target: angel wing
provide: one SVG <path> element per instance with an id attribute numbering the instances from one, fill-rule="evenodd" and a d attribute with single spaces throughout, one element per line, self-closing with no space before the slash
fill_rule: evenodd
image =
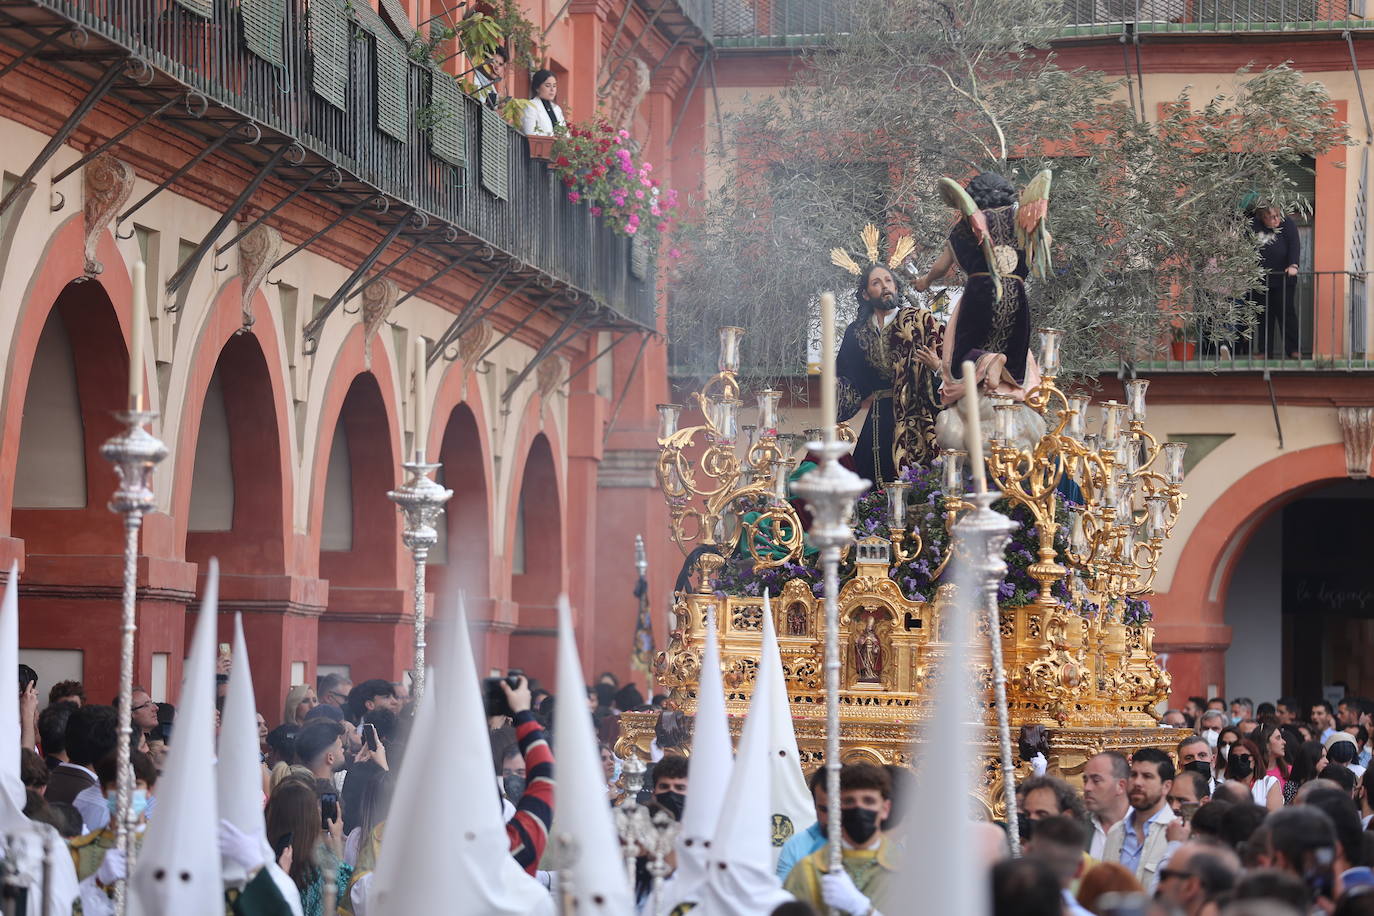
<path id="1" fill-rule="evenodd" d="M 992 278 L 997 302 L 1002 300 L 1002 284 L 990 235 L 987 227 L 986 218 L 966 190 L 954 180 L 947 177 L 942 177 L 938 180 L 937 185 L 941 199 L 948 206 L 959 211 L 969 221 L 970 227 L 976 239 L 980 242 L 989 272 Z"/>
<path id="2" fill-rule="evenodd" d="M 1032 275 L 1041 279 L 1047 278 L 1052 268 L 1050 252 L 1050 236 L 1046 225 L 1052 178 L 1052 170 L 1046 169 L 1038 173 L 1021 192 L 1016 219 L 1018 244 L 1024 249 Z"/>

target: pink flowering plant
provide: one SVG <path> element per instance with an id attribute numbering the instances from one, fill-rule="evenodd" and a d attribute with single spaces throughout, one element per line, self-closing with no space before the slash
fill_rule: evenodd
<path id="1" fill-rule="evenodd" d="M 628 131 L 616 129 L 603 121 L 592 127 L 570 125 L 567 131 L 558 133 L 553 146 L 553 168 L 565 187 L 568 200 L 574 203 L 586 203 L 593 216 L 603 218 L 614 231 L 625 235 L 645 237 L 653 244 L 666 235 L 675 223 L 679 202 L 676 190 L 663 187 L 653 175 L 653 165 L 637 156 L 631 145 Z M 667 253 L 676 258 L 681 254 L 674 249 Z"/>

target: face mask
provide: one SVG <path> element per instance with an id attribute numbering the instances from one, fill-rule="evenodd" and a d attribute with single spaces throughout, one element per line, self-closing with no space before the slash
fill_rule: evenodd
<path id="1" fill-rule="evenodd" d="M 685 795 L 681 793 L 670 791 L 654 794 L 654 799 L 676 820 L 680 821 L 683 813 L 685 802 Z"/>
<path id="2" fill-rule="evenodd" d="M 517 803 L 525 792 L 527 783 L 526 778 L 517 774 L 510 774 L 502 777 L 503 791 L 507 799 L 513 803 Z"/>
<path id="3" fill-rule="evenodd" d="M 131 810 L 136 818 L 142 818 L 146 812 L 148 801 L 147 792 L 143 789 L 135 789 L 132 794 L 130 802 Z M 113 820 L 117 812 L 117 795 L 114 791 L 107 795 L 107 807 Z"/>
<path id="4" fill-rule="evenodd" d="M 1239 755 L 1228 759 L 1225 771 L 1227 780 L 1243 780 L 1253 775 L 1253 764 L 1251 758 L 1245 755 Z"/>
<path id="5" fill-rule="evenodd" d="M 1201 733 L 1201 737 L 1205 740 L 1211 749 L 1215 750 L 1218 743 L 1219 729 L 1204 729 Z"/>
<path id="6" fill-rule="evenodd" d="M 1205 761 L 1196 760 L 1188 763 L 1183 766 L 1183 770 L 1191 770 L 1206 778 L 1210 778 L 1212 774 L 1211 765 Z"/>
<path id="7" fill-rule="evenodd" d="M 1243 716 L 1233 715 L 1230 718 L 1230 724 L 1233 726 L 1238 726 L 1242 720 Z"/>
<path id="8" fill-rule="evenodd" d="M 1218 751 L 1220 759 L 1224 762 L 1228 760 L 1231 745 L 1220 746 Z"/>
<path id="9" fill-rule="evenodd" d="M 871 809 L 859 807 L 843 808 L 841 821 L 844 832 L 856 845 L 862 846 L 870 840 L 877 829 L 878 812 Z"/>

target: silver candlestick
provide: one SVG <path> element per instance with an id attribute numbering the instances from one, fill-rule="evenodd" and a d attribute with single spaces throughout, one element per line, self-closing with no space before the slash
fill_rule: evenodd
<path id="1" fill-rule="evenodd" d="M 621 842 L 629 886 L 634 888 L 636 880 L 636 861 L 641 840 L 650 825 L 648 810 L 638 802 L 638 795 L 642 787 L 647 768 L 644 762 L 635 754 L 631 754 L 622 767 L 622 780 L 626 790 L 624 801 L 613 809 L 615 826 Z"/>
<path id="2" fill-rule="evenodd" d="M 136 409 L 115 413 L 116 418 L 127 427 L 124 432 L 106 441 L 100 448 L 102 457 L 113 464 L 120 482 L 109 504 L 110 510 L 124 516 L 124 535 L 122 591 L 122 618 L 117 742 L 116 847 L 124 854 L 127 864 L 126 874 L 132 874 L 135 863 L 135 846 L 131 841 L 136 825 L 132 805 L 131 724 L 133 675 L 136 629 L 136 594 L 139 539 L 143 516 L 156 507 L 151 477 L 155 468 L 168 454 L 167 446 L 144 427 L 159 415 L 155 412 Z M 115 908 L 117 916 L 123 916 L 127 907 L 127 879 L 120 879 L 115 886 Z"/>
<path id="3" fill-rule="evenodd" d="M 425 684 L 425 647 L 426 565 L 429 551 L 437 544 L 438 536 L 435 526 L 453 492 L 432 480 L 429 475 L 442 465 L 425 461 L 422 452 L 417 452 L 415 461 L 401 465 L 411 475 L 402 487 L 388 492 L 388 497 L 397 504 L 406 519 L 402 534 L 403 545 L 411 552 L 414 568 L 413 588 L 414 608 L 414 668 L 412 676 L 412 698 L 417 701 L 423 693 Z"/>
<path id="4" fill-rule="evenodd" d="M 976 506 L 956 525 L 962 543 L 967 545 L 968 560 L 983 592 L 980 599 L 987 618 L 992 672 L 1003 778 L 1008 836 L 1013 857 L 1020 856 L 1019 828 L 1008 709 L 1000 627 L 999 587 L 1007 571 L 1004 552 L 1017 524 L 991 508 L 992 503 L 1003 495 L 998 492 L 982 492 L 965 496 Z"/>
<path id="5" fill-rule="evenodd" d="M 794 484 L 793 490 L 805 500 L 812 515 L 809 534 L 813 545 L 819 549 L 824 576 L 825 624 L 826 732 L 827 806 L 828 820 L 832 832 L 829 847 L 829 871 L 836 874 L 842 867 L 838 828 L 841 820 L 840 801 L 840 768 L 839 686 L 840 664 L 838 606 L 838 569 L 842 548 L 853 540 L 851 517 L 855 502 L 872 484 L 841 465 L 838 460 L 851 446 L 828 436 L 828 442 L 811 442 L 809 448 L 821 456 L 821 464 Z"/>

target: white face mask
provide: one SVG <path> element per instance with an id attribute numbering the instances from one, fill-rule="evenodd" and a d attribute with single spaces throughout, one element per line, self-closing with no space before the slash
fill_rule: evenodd
<path id="1" fill-rule="evenodd" d="M 1220 758 L 1223 762 L 1228 760 L 1229 752 L 1231 745 L 1225 745 L 1220 748 L 1219 753 Z"/>
<path id="2" fill-rule="evenodd" d="M 1215 750 L 1217 746 L 1220 729 L 1204 729 L 1201 733 L 1201 737 L 1205 740 L 1211 749 Z"/>

